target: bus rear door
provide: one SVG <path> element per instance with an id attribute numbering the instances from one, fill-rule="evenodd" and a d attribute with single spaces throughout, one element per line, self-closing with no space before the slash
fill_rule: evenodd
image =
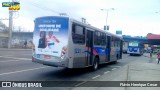
<path id="1" fill-rule="evenodd" d="M 86 55 L 86 59 L 85 66 L 89 66 L 92 65 L 93 59 L 93 31 L 87 30 L 86 33 L 87 31 L 86 38 L 86 50 L 87 48 L 86 52 L 87 51 Z"/>

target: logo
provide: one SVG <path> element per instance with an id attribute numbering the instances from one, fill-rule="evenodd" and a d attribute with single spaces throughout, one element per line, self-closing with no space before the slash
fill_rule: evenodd
<path id="1" fill-rule="evenodd" d="M 9 7 L 9 10 L 20 10 L 20 3 L 18 2 L 2 2 L 2 7 Z"/>
<path id="2" fill-rule="evenodd" d="M 2 82 L 2 87 L 11 87 L 11 82 Z"/>

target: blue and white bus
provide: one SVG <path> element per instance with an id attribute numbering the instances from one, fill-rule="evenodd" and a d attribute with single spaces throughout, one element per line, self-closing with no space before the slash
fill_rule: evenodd
<path id="1" fill-rule="evenodd" d="M 131 55 L 137 54 L 138 55 L 143 55 L 144 50 L 144 46 L 143 43 L 141 43 L 137 41 L 131 41 L 133 42 L 129 42 L 128 46 L 128 50 L 127 53 Z"/>
<path id="2" fill-rule="evenodd" d="M 77 68 L 82 68 L 92 66 L 95 71 L 97 69 L 99 64 L 107 63 L 112 62 L 118 62 L 116 61 L 122 58 L 122 47 L 123 41 L 122 43 L 122 38 L 118 36 L 105 31 L 75 20 L 68 17 L 56 16 L 48 16 L 44 17 L 40 17 L 35 19 L 34 23 L 35 23 L 33 39 L 33 52 L 32 61 L 46 65 L 58 67 Z"/>

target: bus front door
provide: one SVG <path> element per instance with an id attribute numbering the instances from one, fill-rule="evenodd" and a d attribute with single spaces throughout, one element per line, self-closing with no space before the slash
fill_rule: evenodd
<path id="1" fill-rule="evenodd" d="M 93 57 L 93 52 L 92 54 L 93 50 L 93 31 L 87 30 L 86 37 L 86 61 L 85 59 L 86 63 L 85 61 L 85 66 L 89 66 L 92 65 Z"/>
<path id="2" fill-rule="evenodd" d="M 107 56 L 107 61 L 110 61 L 110 57 L 111 47 L 111 37 L 109 36 L 107 36 L 107 46 L 106 44 L 107 47 L 106 48 L 108 49 Z"/>

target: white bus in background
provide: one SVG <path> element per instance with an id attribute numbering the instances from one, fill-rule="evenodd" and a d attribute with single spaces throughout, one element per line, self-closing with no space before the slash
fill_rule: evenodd
<path id="1" fill-rule="evenodd" d="M 136 41 L 132 41 L 131 42 L 130 41 L 128 45 L 128 49 L 127 53 L 131 55 L 143 55 L 144 51 L 144 44 L 140 42 Z"/>
<path id="2" fill-rule="evenodd" d="M 112 62 L 118 62 L 116 61 L 122 58 L 122 47 L 123 41 L 122 43 L 122 38 L 118 36 L 105 31 L 75 20 L 68 17 L 56 16 L 45 16 L 47 17 L 42 17 L 36 18 L 34 22 L 35 24 L 33 39 L 33 44 L 34 44 L 33 48 L 33 52 L 32 61 L 38 63 L 40 63 L 46 65 L 58 67 L 77 68 L 83 68 L 87 67 L 92 66 L 95 71 L 97 69 L 99 64 L 107 63 Z"/>

